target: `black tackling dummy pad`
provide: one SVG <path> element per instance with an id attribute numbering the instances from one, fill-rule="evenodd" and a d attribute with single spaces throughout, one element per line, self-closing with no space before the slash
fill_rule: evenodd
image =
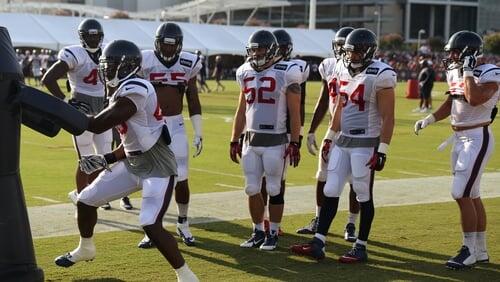
<path id="1" fill-rule="evenodd" d="M 19 102 L 21 103 L 22 111 L 22 123 L 43 134 L 57 134 L 56 127 L 61 127 L 73 135 L 81 135 L 88 127 L 88 117 L 63 101 L 35 88 L 23 85 L 20 88 Z"/>

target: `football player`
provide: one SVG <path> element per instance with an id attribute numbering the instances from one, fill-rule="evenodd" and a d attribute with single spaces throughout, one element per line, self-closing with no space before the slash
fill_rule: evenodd
<path id="1" fill-rule="evenodd" d="M 160 25 L 156 31 L 155 50 L 147 50 L 143 51 L 142 73 L 143 77 L 151 82 L 155 88 L 164 119 L 172 137 L 171 147 L 175 155 L 178 167 L 178 180 L 175 190 L 175 199 L 177 203 L 178 213 L 177 232 L 187 246 L 195 245 L 195 239 L 190 231 L 187 218 L 190 194 L 188 183 L 188 141 L 182 113 L 183 107 L 183 97 L 186 97 L 188 109 L 194 132 L 193 146 L 196 148 L 193 157 L 197 157 L 202 152 L 202 129 L 201 106 L 198 95 L 197 80 L 197 75 L 202 66 L 200 57 L 194 54 L 182 51 L 183 35 L 181 28 L 175 23 L 168 22 Z M 151 241 L 146 236 L 138 245 L 142 248 L 152 247 Z"/>
<path id="2" fill-rule="evenodd" d="M 461 217 L 461 225 L 463 233 L 463 245 L 456 256 L 446 262 L 447 267 L 455 269 L 467 268 L 478 262 L 490 262 L 486 247 L 486 214 L 480 195 L 480 183 L 482 174 L 494 148 L 494 138 L 489 126 L 496 113 L 495 107 L 499 99 L 500 67 L 490 64 L 486 64 L 482 56 L 483 41 L 479 35 L 470 31 L 459 31 L 450 37 L 444 49 L 448 55 L 444 61 L 447 72 L 447 79 L 450 94 L 443 104 L 433 113 L 415 123 L 415 134 L 421 130 L 433 123 L 451 116 L 451 127 L 454 131 L 454 144 L 451 156 L 451 163 L 453 178 L 451 194 L 458 204 Z"/>
<path id="3" fill-rule="evenodd" d="M 179 251 L 176 241 L 170 233 L 163 228 L 162 220 L 170 201 L 176 181 L 177 170 L 174 154 L 168 146 L 170 138 L 164 122 L 154 88 L 149 82 L 135 76 L 141 65 L 141 52 L 133 42 L 118 40 L 110 43 L 104 50 L 100 58 L 99 71 L 107 86 L 117 88 L 113 95 L 109 106 L 97 115 L 89 116 L 88 130 L 95 133 L 103 133 L 116 125 L 123 143 L 111 153 L 85 156 L 80 161 L 80 168 L 89 174 L 105 168 L 93 182 L 78 194 L 78 225 L 80 233 L 80 243 L 76 249 L 55 259 L 56 266 L 69 267 L 80 261 L 92 260 L 95 256 L 95 246 L 93 240 L 93 232 L 97 219 L 97 207 L 103 204 L 142 189 L 142 205 L 139 217 L 141 226 L 175 270 L 179 281 L 199 281 L 188 267 Z"/>
<path id="4" fill-rule="evenodd" d="M 101 47 L 104 36 L 103 29 L 100 23 L 94 19 L 85 19 L 78 25 L 78 32 L 81 45 L 74 45 L 63 48 L 58 55 L 58 60 L 45 74 L 42 79 L 42 83 L 46 86 L 50 93 L 56 97 L 62 99 L 66 99 L 58 84 L 57 80 L 67 74 L 71 91 L 71 98 L 68 102 L 88 114 L 98 114 L 104 107 L 105 100 L 107 99 L 103 83 L 98 78 L 98 60 L 101 53 Z M 78 136 L 73 136 L 73 143 L 79 159 L 83 156 L 95 154 L 105 154 L 111 151 L 112 134 L 111 130 L 98 134 L 87 131 Z M 96 177 L 98 173 L 87 175 L 77 167 L 76 174 L 76 191 L 71 191 L 68 195 L 73 202 L 76 198 L 76 195 Z M 122 205 L 127 204 L 131 207 L 129 200 L 126 196 L 122 201 Z M 109 202 L 103 205 L 103 209 L 110 209 Z"/>
<path id="5" fill-rule="evenodd" d="M 335 57 L 331 58 L 327 58 L 322 61 L 319 67 L 319 72 L 322 78 L 322 87 L 316 104 L 307 138 L 307 146 L 308 150 L 312 155 L 316 155 L 318 150 L 315 136 L 315 132 L 321 122 L 328 111 L 333 117 L 333 104 L 334 106 L 333 96 L 329 96 L 328 83 L 331 79 L 337 62 L 342 63 L 342 58 L 345 53 L 344 46 L 346 37 L 354 29 L 351 27 L 343 27 L 338 30 L 332 43 L 332 48 Z M 326 182 L 328 159 L 330 153 L 333 146 L 328 147 L 324 147 L 325 151 L 318 155 L 318 170 L 316 176 L 317 180 L 316 187 L 316 216 L 311 220 L 310 224 L 297 230 L 297 234 L 315 234 L 317 230 L 318 219 L 324 197 L 323 189 Z M 352 181 L 349 180 L 350 187 L 349 198 L 349 212 L 348 222 L 345 227 L 344 232 L 344 238 L 346 241 L 353 242 L 356 240 L 355 229 L 355 225 L 359 212 L 359 204 L 356 199 L 356 195 L 352 187 Z"/>
<path id="6" fill-rule="evenodd" d="M 239 163 L 238 156 L 241 156 L 242 167 L 245 175 L 245 191 L 249 198 L 249 208 L 253 223 L 253 232 L 250 238 L 239 246 L 245 248 L 260 247 L 261 250 L 275 250 L 278 240 L 278 232 L 282 214 L 279 210 L 271 209 L 270 214 L 271 223 L 270 230 L 266 235 L 264 229 L 263 219 L 264 213 L 264 202 L 260 192 L 262 177 L 266 175 L 266 188 L 270 198 L 270 203 L 278 206 L 284 204 L 283 191 L 281 191 L 281 183 L 287 162 L 296 167 L 300 160 L 299 142 L 300 126 L 300 100 L 301 90 L 300 85 L 303 80 L 303 75 L 298 65 L 292 62 L 284 61 L 275 62 L 275 55 L 277 47 L 276 37 L 270 32 L 265 30 L 260 30 L 253 33 L 248 40 L 247 47 L 248 61 L 238 68 L 236 78 L 241 90 L 238 107 L 235 114 L 230 145 L 230 156 L 233 162 Z M 246 131 L 242 149 L 238 140 L 246 125 Z M 290 122 L 290 141 L 287 135 L 287 110 Z"/>
<path id="7" fill-rule="evenodd" d="M 296 58 L 292 59 L 291 55 L 293 48 L 293 42 L 291 36 L 283 29 L 273 31 L 273 34 L 276 38 L 278 46 L 275 58 L 275 63 L 282 61 L 292 62 L 298 65 L 302 73 L 301 92 L 301 100 L 300 115 L 301 127 L 299 139 L 299 150 L 302 142 L 302 132 L 305 116 L 305 106 L 306 84 L 310 71 L 308 63 L 303 60 Z M 270 226 L 268 210 L 268 196 L 266 188 L 266 181 L 264 175 L 262 182 L 261 193 L 264 201 L 265 217 L 264 223 L 266 232 L 269 232 Z M 283 204 L 276 204 L 270 203 L 269 209 L 275 209 L 274 214 L 279 214 L 279 218 L 281 219 L 284 206 Z M 285 170 L 281 184 L 281 193 L 284 193 L 286 172 Z M 290 128 L 289 119 L 287 119 L 287 133 L 290 133 Z M 283 235 L 283 231 L 279 227 L 278 235 Z"/>
<path id="8" fill-rule="evenodd" d="M 309 256 L 319 260 L 325 258 L 325 243 L 327 234 L 338 208 L 339 198 L 346 183 L 350 177 L 360 205 L 360 223 L 358 237 L 351 250 L 339 258 L 339 262 L 346 263 L 363 262 L 367 260 L 366 246 L 374 215 L 372 192 L 375 171 L 381 171 L 384 167 L 388 147 L 392 137 L 394 125 L 394 113 L 396 74 L 393 69 L 383 62 L 373 60 L 374 54 L 377 48 L 377 39 L 373 32 L 364 28 L 354 29 L 348 36 L 344 46 L 346 53 L 342 59 L 343 63 L 337 64 L 332 78 L 329 84 L 330 92 L 336 99 L 334 113 L 329 132 L 323 142 L 323 151 L 335 141 L 335 145 L 331 150 L 328 163 L 328 173 L 323 192 L 325 197 L 321 208 L 317 230 L 312 240 L 307 244 L 291 246 L 291 251 L 297 254 Z"/>

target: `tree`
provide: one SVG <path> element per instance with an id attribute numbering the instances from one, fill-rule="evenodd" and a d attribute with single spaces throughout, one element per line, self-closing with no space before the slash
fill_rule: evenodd
<path id="1" fill-rule="evenodd" d="M 428 43 L 430 47 L 433 52 L 438 52 L 443 50 L 445 44 L 442 37 L 431 37 L 429 38 L 428 39 Z"/>
<path id="2" fill-rule="evenodd" d="M 487 51 L 496 55 L 500 55 L 500 33 L 498 32 L 496 33 L 492 33 L 484 37 L 484 46 L 486 50 Z"/>
<path id="3" fill-rule="evenodd" d="M 404 42 L 404 41 L 403 37 L 399 34 L 393 33 L 385 35 L 380 38 L 380 49 L 385 50 L 399 50 L 401 49 Z"/>

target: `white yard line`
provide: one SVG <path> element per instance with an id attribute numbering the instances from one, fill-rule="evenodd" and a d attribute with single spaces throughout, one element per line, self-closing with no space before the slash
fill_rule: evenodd
<path id="1" fill-rule="evenodd" d="M 191 167 L 190 169 L 195 171 L 208 173 L 213 174 L 227 176 L 240 178 L 244 178 L 244 176 L 242 175 L 238 175 L 226 173 L 215 171 L 203 169 L 195 168 Z"/>
<path id="2" fill-rule="evenodd" d="M 221 183 L 215 183 L 216 186 L 224 187 L 228 188 L 232 188 L 240 190 L 244 188 L 243 187 L 232 185 L 225 184 Z"/>
<path id="3" fill-rule="evenodd" d="M 399 170 L 394 171 L 401 174 L 416 176 L 424 177 L 428 177 L 430 175 L 420 173 L 412 172 L 405 171 Z"/>
<path id="4" fill-rule="evenodd" d="M 37 196 L 35 196 L 31 197 L 37 199 L 52 203 L 61 203 L 60 201 L 54 200 L 49 198 Z"/>

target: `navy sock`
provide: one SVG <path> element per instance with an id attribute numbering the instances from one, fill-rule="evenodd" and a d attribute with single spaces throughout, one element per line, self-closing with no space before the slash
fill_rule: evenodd
<path id="1" fill-rule="evenodd" d="M 360 225 L 359 230 L 358 239 L 364 241 L 368 241 L 368 238 L 374 216 L 375 211 L 374 210 L 373 200 L 371 199 L 367 202 L 360 203 Z"/>
<path id="2" fill-rule="evenodd" d="M 325 196 L 321 209 L 319 217 L 319 220 L 317 229 L 317 233 L 319 233 L 325 236 L 327 235 L 328 231 L 333 220 L 337 212 L 338 207 L 339 199 L 338 197 L 327 197 Z"/>

